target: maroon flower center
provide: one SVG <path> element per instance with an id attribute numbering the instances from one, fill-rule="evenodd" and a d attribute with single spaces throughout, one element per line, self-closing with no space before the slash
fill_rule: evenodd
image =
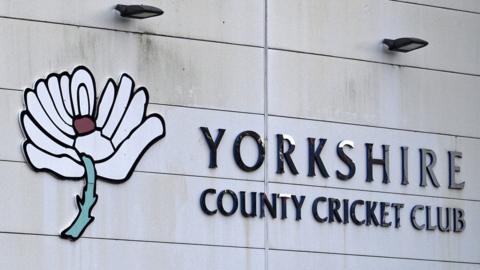
<path id="1" fill-rule="evenodd" d="M 90 133 L 95 130 L 95 123 L 91 117 L 89 116 L 82 116 L 78 118 L 77 118 L 73 121 L 73 125 L 76 133 L 80 135 L 84 135 Z"/>

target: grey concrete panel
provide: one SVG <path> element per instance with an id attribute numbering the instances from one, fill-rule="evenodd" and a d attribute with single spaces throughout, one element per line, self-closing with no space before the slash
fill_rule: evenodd
<path id="1" fill-rule="evenodd" d="M 480 137 L 480 127 L 477 123 L 480 116 L 478 105 L 480 94 L 478 88 L 480 77 L 409 68 L 309 55 L 270 50 L 269 55 L 269 113 L 271 114 L 359 124 L 431 132 Z"/>
<path id="2" fill-rule="evenodd" d="M 133 77 L 137 85 L 142 85 L 148 88 L 151 102 L 189 106 L 214 108 L 252 112 L 263 112 L 263 49 L 187 40 L 83 28 L 72 26 L 56 25 L 6 19 L 0 19 L 0 33 L 3 38 L 0 41 L 0 62 L 4 63 L 0 68 L 0 88 L 24 89 L 32 86 L 37 79 L 44 78 L 52 72 L 72 71 L 77 65 L 87 65 L 95 76 L 98 92 L 102 91 L 108 78 L 119 79 L 122 73 L 127 73 Z"/>
<path id="3" fill-rule="evenodd" d="M 263 2 L 254 0 L 236 1 L 209 0 L 169 1 L 146 0 L 141 2 L 131 0 L 121 1 L 94 1 L 94 0 L 67 2 L 51 0 L 38 2 L 11 0 L 0 2 L 0 16 L 19 18 L 85 26 L 105 28 L 154 34 L 178 36 L 190 38 L 205 39 L 227 42 L 255 45 L 263 44 Z M 140 20 L 121 18 L 114 8 L 118 3 L 125 4 L 139 4 L 152 5 L 162 9 L 165 13 L 159 17 Z"/>
<path id="4" fill-rule="evenodd" d="M 480 264 L 480 242 L 478 241 L 480 218 L 477 213 L 480 209 L 480 203 L 475 202 L 447 200 L 435 198 L 426 198 L 401 195 L 381 194 L 333 189 L 329 188 L 297 186 L 281 184 L 269 184 L 269 192 L 299 195 L 305 195 L 306 199 L 302 208 L 302 220 L 296 221 L 294 217 L 294 206 L 290 199 L 287 207 L 288 219 L 269 219 L 268 230 L 269 248 L 275 249 L 297 250 L 371 256 L 381 256 L 446 261 L 466 262 Z M 362 225 L 358 226 L 351 222 L 347 224 L 317 222 L 312 215 L 312 204 L 315 198 L 321 196 L 329 198 L 347 199 L 351 202 L 356 199 L 394 203 L 405 203 L 404 207 L 400 212 L 400 228 Z M 416 204 L 429 205 L 434 211 L 437 207 L 453 207 L 462 208 L 465 212 L 466 227 L 462 233 L 416 230 L 410 225 L 410 210 Z M 328 210 L 328 203 L 319 203 L 318 212 L 321 217 L 327 216 Z M 359 206 L 356 212 L 358 218 L 364 219 L 366 206 Z M 425 222 L 425 211 L 417 213 L 417 221 L 421 223 Z M 394 221 L 393 209 L 390 209 L 386 222 Z M 376 216 L 379 217 L 379 204 L 376 208 Z M 432 215 L 432 220 L 437 216 Z"/>
<path id="5" fill-rule="evenodd" d="M 170 269 L 256 269 L 264 265 L 264 251 L 260 250 L 220 247 L 138 242 L 92 239 L 84 238 L 74 243 L 49 236 L 15 235 L 7 234 L 0 234 L 0 268 L 17 270 L 24 269 L 70 269 L 74 270 L 87 269 L 142 269 L 147 270 Z"/>
<path id="6" fill-rule="evenodd" d="M 409 5 L 398 2 L 379 0 L 344 1 L 289 0 L 285 1 L 269 1 L 269 43 L 270 47 L 373 61 L 466 73 L 480 75 L 480 56 L 479 37 L 476 33 L 480 33 L 480 18 L 477 14 L 453 12 L 449 10 Z M 405 54 L 401 53 L 390 53 L 384 50 L 382 42 L 383 38 L 398 38 L 400 37 L 415 37 L 427 40 L 430 44 L 425 48 Z"/>
<path id="7" fill-rule="evenodd" d="M 114 238 L 133 240 L 140 240 L 249 247 L 264 247 L 264 219 L 246 219 L 239 215 L 235 215 L 228 218 L 221 215 L 208 216 L 202 212 L 199 201 L 201 193 L 207 188 L 214 188 L 220 191 L 225 189 L 263 191 L 263 184 L 245 181 L 224 181 L 217 179 L 212 179 L 143 173 L 135 173 L 128 181 L 121 184 L 115 184 L 98 181 L 96 192 L 99 198 L 92 212 L 95 219 L 85 231 L 84 236 L 89 237 Z M 76 194 L 81 194 L 84 183 L 80 181 L 59 180 L 45 173 L 34 173 L 26 164 L 1 161 L 0 166 L 1 175 L 0 188 L 4 194 L 0 208 L 0 231 L 24 233 L 59 235 L 74 219 L 78 212 L 75 200 Z M 209 207 L 215 207 L 215 196 L 209 196 L 206 201 Z M 229 207 L 230 201 L 225 198 L 225 208 Z M 60 243 L 65 240 L 54 239 Z"/>
<path id="8" fill-rule="evenodd" d="M 343 189 L 358 189 L 368 191 L 412 194 L 422 196 L 443 197 L 473 200 L 479 200 L 480 182 L 476 180 L 478 176 L 478 163 L 480 151 L 480 139 L 456 139 L 452 136 L 420 133 L 322 122 L 317 121 L 290 119 L 275 117 L 269 117 L 269 139 L 271 143 L 269 159 L 269 181 L 286 183 L 312 185 L 322 187 L 333 187 Z M 295 175 L 285 166 L 285 173 L 281 174 L 276 173 L 277 164 L 276 145 L 277 140 L 275 136 L 281 133 L 291 135 L 296 143 L 296 147 L 291 156 L 300 174 Z M 373 182 L 366 182 L 366 148 L 365 143 L 373 143 L 373 158 L 382 159 L 382 144 L 389 145 L 389 168 L 390 184 L 382 183 L 383 177 L 383 167 L 379 165 L 373 165 Z M 321 175 L 319 169 L 315 164 L 316 176 L 308 177 L 308 137 L 316 138 L 315 146 L 319 145 L 318 138 L 328 139 L 321 153 L 321 157 L 330 176 L 326 178 Z M 428 177 L 426 187 L 420 187 L 420 148 L 432 149 L 438 158 L 433 170 L 440 184 L 439 188 L 435 188 Z M 348 174 L 348 166 L 337 156 L 337 146 L 341 140 L 350 140 L 354 142 L 355 149 L 345 148 L 345 153 L 356 163 L 356 171 L 354 177 L 348 180 L 339 180 L 336 175 L 337 170 L 344 174 Z M 463 153 L 463 157 L 455 160 L 462 172 L 455 174 L 459 181 L 465 181 L 465 188 L 461 190 L 449 189 L 449 166 L 448 151 L 459 151 Z M 408 146 L 408 185 L 402 185 L 402 161 L 401 146 Z"/>
<path id="9" fill-rule="evenodd" d="M 315 270 L 320 268 L 325 269 L 354 269 L 387 270 L 401 270 L 405 269 L 416 270 L 431 269 L 448 270 L 452 269 L 465 270 L 471 270 L 478 269 L 479 265 L 470 264 L 436 261 L 428 261 L 405 259 L 386 258 L 357 256 L 334 254 L 310 253 L 285 251 L 269 250 L 268 256 L 269 258 L 269 269 L 280 270 L 298 269 L 307 270 Z"/>

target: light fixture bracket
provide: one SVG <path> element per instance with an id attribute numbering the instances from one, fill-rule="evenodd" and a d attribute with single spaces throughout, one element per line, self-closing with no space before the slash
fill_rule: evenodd
<path id="1" fill-rule="evenodd" d="M 129 5 L 117 4 L 115 8 L 116 10 L 120 12 L 120 16 L 128 18 L 141 19 L 143 19 L 162 15 L 164 12 L 160 9 L 156 7 L 145 5 Z"/>
<path id="2" fill-rule="evenodd" d="M 406 53 L 426 46 L 429 44 L 427 41 L 417 38 L 409 37 L 401 37 L 403 38 L 391 39 L 385 39 L 383 40 L 383 44 L 387 45 L 388 50 L 393 51 Z"/>

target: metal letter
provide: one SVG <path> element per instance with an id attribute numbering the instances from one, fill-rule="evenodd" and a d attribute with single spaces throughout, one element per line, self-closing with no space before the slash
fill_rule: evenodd
<path id="1" fill-rule="evenodd" d="M 381 227 L 390 227 L 392 223 L 393 222 L 386 222 L 385 220 L 386 218 L 389 214 L 388 210 L 386 208 L 390 206 L 390 203 L 382 202 L 380 202 L 380 223 Z"/>
<path id="2" fill-rule="evenodd" d="M 201 130 L 205 138 L 210 151 L 210 155 L 209 168 L 216 168 L 217 166 L 217 150 L 221 140 L 222 139 L 225 132 L 225 129 L 218 129 L 218 134 L 214 142 L 213 139 L 207 127 L 200 127 Z"/>
<path id="3" fill-rule="evenodd" d="M 454 173 L 459 173 L 460 171 L 460 167 L 455 165 L 455 158 L 462 158 L 462 153 L 460 152 L 454 151 L 450 151 L 448 152 L 449 156 L 449 189 L 463 189 L 465 184 L 465 181 L 458 183 L 456 181 L 456 174 Z"/>
<path id="4" fill-rule="evenodd" d="M 451 208 L 445 208 L 446 217 L 443 219 L 442 215 L 442 207 L 437 207 L 437 223 L 438 227 L 441 232 L 449 232 L 450 230 L 450 216 Z M 443 221 L 444 220 L 445 220 L 445 226 L 442 225 Z"/>
<path id="5" fill-rule="evenodd" d="M 412 208 L 410 216 L 411 223 L 414 228 L 418 230 L 423 230 L 425 228 L 425 224 L 419 225 L 418 224 L 416 221 L 416 211 L 419 210 L 423 210 L 424 208 L 424 206 L 422 205 L 416 205 Z"/>
<path id="6" fill-rule="evenodd" d="M 233 191 L 229 190 L 225 190 L 220 192 L 217 198 L 217 207 L 220 213 L 224 215 L 225 216 L 230 216 L 234 214 L 238 208 L 238 199 L 236 195 Z M 224 207 L 223 206 L 223 198 L 225 194 L 227 194 L 231 196 L 233 203 L 232 208 L 230 211 L 226 211 Z"/>
<path id="7" fill-rule="evenodd" d="M 277 169 L 276 173 L 279 174 L 283 174 L 284 172 L 284 160 L 286 161 L 290 171 L 295 175 L 299 174 L 294 163 L 291 157 L 291 155 L 295 149 L 295 143 L 294 139 L 290 135 L 284 134 L 277 134 Z M 287 152 L 284 152 L 284 141 L 287 141 L 289 145 Z"/>
<path id="8" fill-rule="evenodd" d="M 301 220 L 301 209 L 305 200 L 305 196 L 300 196 L 300 202 L 297 198 L 296 195 L 292 195 L 292 199 L 295 207 L 296 209 L 296 220 Z"/>
<path id="9" fill-rule="evenodd" d="M 240 206 L 241 212 L 244 217 L 255 217 L 256 215 L 256 192 L 251 192 L 251 210 L 249 214 L 246 210 L 246 201 L 245 196 L 246 198 L 246 193 L 243 191 L 241 191 L 240 194 Z"/>
<path id="10" fill-rule="evenodd" d="M 367 174 L 366 181 L 371 183 L 374 179 L 373 178 L 373 165 L 382 165 L 383 167 L 383 179 L 382 183 L 386 183 L 385 184 L 390 182 L 389 177 L 389 145 L 382 145 L 383 153 L 383 158 L 381 159 L 374 159 L 372 156 L 372 150 L 373 144 L 369 143 L 366 143 L 365 146 L 366 146 L 367 166 Z"/>
<path id="11" fill-rule="evenodd" d="M 354 142 L 349 140 L 342 140 L 337 146 L 337 154 L 340 159 L 348 166 L 349 170 L 348 174 L 346 175 L 337 170 L 336 173 L 337 178 L 341 180 L 347 180 L 351 179 L 354 175 L 356 171 L 356 167 L 355 164 L 349 156 L 345 154 L 344 147 L 347 146 L 351 149 L 354 149 Z"/>
<path id="12" fill-rule="evenodd" d="M 326 218 L 328 217 L 322 218 L 318 215 L 318 203 L 321 202 L 326 202 L 327 200 L 327 198 L 323 197 L 319 197 L 315 199 L 312 205 L 312 213 L 316 221 L 322 223 L 326 222 L 328 218 Z"/>
<path id="13" fill-rule="evenodd" d="M 349 200 L 347 199 L 343 199 L 343 224 L 348 224 L 349 222 Z"/>
<path id="14" fill-rule="evenodd" d="M 437 160 L 436 155 L 432 150 L 428 149 L 422 149 L 424 148 L 418 150 L 420 150 L 420 162 L 421 160 L 420 169 L 421 174 L 420 176 L 421 180 L 420 181 L 420 186 L 423 187 L 427 186 L 427 182 L 426 177 L 427 173 L 434 187 L 438 188 L 440 186 L 434 173 L 433 168 L 435 165 Z M 427 156 L 431 157 L 430 158 L 430 164 L 426 166 L 427 160 Z"/>
<path id="15" fill-rule="evenodd" d="M 317 165 L 320 170 L 321 175 L 325 178 L 329 178 L 329 175 L 322 160 L 320 156 L 322 150 L 327 140 L 325 139 L 319 139 L 319 144 L 315 150 L 315 138 L 307 138 L 309 151 L 309 167 L 308 176 L 312 177 L 316 175 L 315 172 L 315 164 Z"/>
<path id="16" fill-rule="evenodd" d="M 356 200 L 351 204 L 350 209 L 350 217 L 354 224 L 358 225 L 362 225 L 365 224 L 365 219 L 361 220 L 361 221 L 357 219 L 356 214 L 356 209 L 357 205 L 364 205 L 364 201 L 362 200 Z"/>
<path id="17" fill-rule="evenodd" d="M 432 225 L 431 218 L 431 206 L 427 206 L 425 207 L 426 215 L 426 230 L 433 231 L 438 227 L 436 225 Z"/>
<path id="18" fill-rule="evenodd" d="M 464 219 L 465 214 L 463 209 L 458 208 L 454 208 L 453 211 L 453 221 L 454 219 L 453 226 L 453 231 L 456 232 L 460 232 L 464 231 L 466 224 L 465 220 Z"/>
<path id="19" fill-rule="evenodd" d="M 265 217 L 265 205 L 273 219 L 275 219 L 277 215 L 277 211 L 276 202 L 277 195 L 278 194 L 274 193 L 271 194 L 272 202 L 270 202 L 266 194 L 264 193 L 260 193 L 261 198 L 260 203 L 260 216 L 261 218 Z"/>
<path id="20" fill-rule="evenodd" d="M 339 200 L 334 198 L 330 198 L 328 199 L 329 217 L 329 223 L 331 223 L 335 221 L 336 220 L 340 223 L 342 223 L 342 219 L 338 211 L 340 208 L 341 204 Z"/>
<path id="21" fill-rule="evenodd" d="M 395 210 L 395 228 L 400 228 L 400 209 L 404 207 L 404 204 L 398 203 L 392 203 L 391 205 Z"/>
<path id="22" fill-rule="evenodd" d="M 281 208 L 282 206 L 281 215 L 281 219 L 286 219 L 287 217 L 287 199 L 291 198 L 291 195 L 289 194 L 279 194 L 279 198 L 281 199 Z"/>
<path id="23" fill-rule="evenodd" d="M 233 153 L 235 161 L 239 168 L 247 172 L 253 171 L 259 168 L 263 163 L 265 156 L 265 149 L 264 145 L 263 140 L 260 135 L 253 131 L 244 131 L 237 136 L 234 143 L 233 149 Z M 256 163 L 250 167 L 246 165 L 243 161 L 241 157 L 240 148 L 242 140 L 245 136 L 249 136 L 253 138 L 257 144 L 258 152 L 258 157 Z"/>
<path id="24" fill-rule="evenodd" d="M 401 161 L 402 169 L 402 179 L 401 184 L 403 185 L 407 185 L 409 184 L 408 175 L 408 147 L 404 146 L 401 147 L 401 151 L 402 163 Z"/>
<path id="25" fill-rule="evenodd" d="M 366 225 L 369 226 L 373 223 L 376 226 L 380 225 L 379 224 L 378 220 L 376 217 L 375 213 L 375 209 L 377 205 L 377 202 L 371 201 L 366 201 Z"/>
<path id="26" fill-rule="evenodd" d="M 207 194 L 216 194 L 216 190 L 214 189 L 206 189 L 201 193 L 200 200 L 200 205 L 203 212 L 208 215 L 214 215 L 217 211 L 216 209 L 212 211 L 207 208 L 205 200 Z"/>

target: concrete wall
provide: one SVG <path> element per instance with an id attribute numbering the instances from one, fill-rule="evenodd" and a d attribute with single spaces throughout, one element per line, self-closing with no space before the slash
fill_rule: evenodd
<path id="1" fill-rule="evenodd" d="M 113 10 L 116 1 L 43 1 L 5 0 L 0 2 L 0 123 L 1 128 L 0 161 L 0 269 L 351 269 L 480 269 L 480 186 L 478 165 L 480 161 L 480 3 L 474 0 L 447 1 L 331 0 L 225 0 L 143 1 L 165 10 L 164 16 L 145 20 L 122 20 Z M 19 148 L 24 139 L 18 121 L 19 112 L 23 109 L 23 90 L 52 72 L 70 71 L 77 65 L 87 65 L 94 75 L 99 92 L 109 77 L 118 79 L 123 72 L 130 74 L 138 85 L 146 85 L 150 94 L 149 112 L 159 112 L 166 120 L 167 136 L 151 148 L 141 160 L 130 180 L 117 186 L 100 181 L 97 189 L 99 200 L 92 213 L 96 218 L 79 241 L 73 242 L 60 239 L 58 235 L 78 213 L 73 197 L 81 192 L 83 182 L 59 180 L 48 174 L 31 171 Z M 418 232 L 409 226 L 407 211 L 399 229 L 316 223 L 306 207 L 302 221 L 263 218 L 244 218 L 238 213 L 230 217 L 203 214 L 197 200 L 205 188 L 300 194 L 307 196 L 306 206 L 317 196 L 385 201 L 402 201 L 408 208 L 416 204 L 464 208 L 468 227 L 463 233 Z M 238 169 L 232 156 L 233 140 L 243 130 L 253 130 L 266 137 L 267 159 L 261 168 L 249 173 Z M 374 156 L 380 156 L 380 144 L 391 145 L 391 184 L 381 184 L 381 170 L 375 167 L 375 182 L 365 183 L 364 143 L 375 143 Z M 294 156 L 300 175 L 276 174 L 276 133 L 290 133 L 298 143 Z M 330 170 L 331 178 L 307 177 L 307 137 L 328 138 L 324 160 Z M 419 188 L 417 148 L 431 148 L 439 155 L 437 172 L 441 186 Z M 335 155 L 336 144 L 343 139 L 352 139 L 357 146 L 351 153 L 359 171 L 349 182 L 335 179 L 333 170 L 345 166 Z M 381 39 L 402 36 L 419 37 L 431 42 L 426 48 L 406 54 L 384 52 Z M 227 129 L 218 154 L 219 168 L 208 169 L 208 149 L 200 130 L 201 126 Z M 465 190 L 448 190 L 448 150 L 462 151 L 460 179 L 466 182 Z M 410 186 L 401 186 L 400 145 L 411 148 Z M 254 142 L 246 140 L 243 154 L 250 163 L 257 157 Z"/>

